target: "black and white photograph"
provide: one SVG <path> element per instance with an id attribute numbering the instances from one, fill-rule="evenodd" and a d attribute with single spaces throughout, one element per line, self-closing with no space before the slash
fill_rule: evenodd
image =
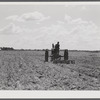
<path id="1" fill-rule="evenodd" d="M 24 3 L 16 4 L 10 4 L 0 3 L 0 90 L 62 90 L 66 91 L 71 90 L 78 90 L 76 91 L 83 90 L 100 90 L 100 3 L 72 3 L 64 2 L 66 3 L 33 3 L 27 4 L 29 3 L 23 4 Z"/>

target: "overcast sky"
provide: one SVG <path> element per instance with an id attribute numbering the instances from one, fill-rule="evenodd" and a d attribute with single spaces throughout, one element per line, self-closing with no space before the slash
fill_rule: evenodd
<path id="1" fill-rule="evenodd" d="M 63 49 L 67 49 L 88 50 L 100 50 L 100 5 L 66 5 L 68 4 L 54 5 L 51 4 L 47 5 L 0 5 L 0 47 L 10 46 L 18 49 L 22 48 L 27 49 L 46 49 L 46 48 L 50 49 L 52 44 L 52 43 L 56 43 L 58 40 L 60 43 L 60 48 Z"/>

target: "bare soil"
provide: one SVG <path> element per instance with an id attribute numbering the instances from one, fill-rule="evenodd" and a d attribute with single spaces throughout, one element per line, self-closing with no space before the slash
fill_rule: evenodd
<path id="1" fill-rule="evenodd" d="M 63 64 L 57 63 L 59 64 L 53 64 L 49 58 L 49 62 L 44 62 L 44 57 L 45 52 L 43 51 L 0 51 L 0 89 L 3 90 L 100 90 L 100 52 L 81 52 L 73 51 L 75 52 L 69 51 L 69 59 L 71 60 L 75 60 L 75 64 Z M 63 55 L 63 51 L 61 51 L 60 54 Z"/>

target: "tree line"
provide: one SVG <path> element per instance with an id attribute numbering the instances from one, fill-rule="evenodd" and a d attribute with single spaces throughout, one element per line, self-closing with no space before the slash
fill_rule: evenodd
<path id="1" fill-rule="evenodd" d="M 14 50 L 14 48 L 12 47 L 1 47 L 1 50 Z"/>

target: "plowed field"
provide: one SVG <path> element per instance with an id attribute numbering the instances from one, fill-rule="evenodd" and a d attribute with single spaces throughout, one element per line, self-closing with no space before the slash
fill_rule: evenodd
<path id="1" fill-rule="evenodd" d="M 54 64 L 51 62 L 44 62 L 44 56 L 45 52 L 43 51 L 0 51 L 0 89 L 3 90 L 100 90 L 100 53 L 98 52 L 75 52 L 69 51 L 69 59 L 71 60 L 75 60 L 75 64 Z M 60 53 L 63 55 L 63 52 Z"/>

